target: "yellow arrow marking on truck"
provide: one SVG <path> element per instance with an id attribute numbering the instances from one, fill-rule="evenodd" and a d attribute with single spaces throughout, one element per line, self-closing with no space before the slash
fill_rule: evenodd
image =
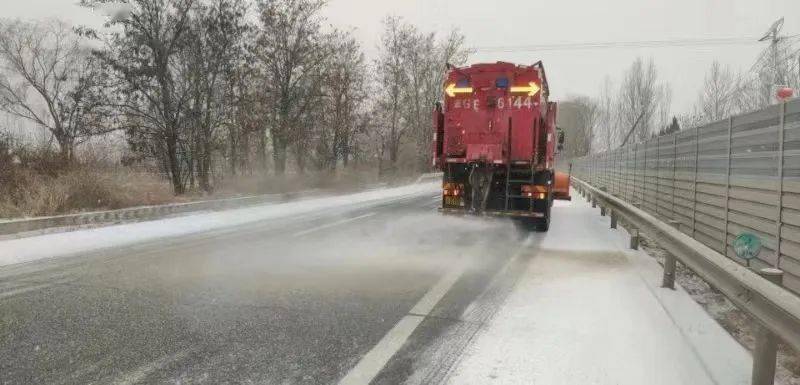
<path id="1" fill-rule="evenodd" d="M 473 88 L 469 87 L 465 87 L 461 88 L 456 87 L 456 84 L 452 83 L 446 87 L 446 91 L 447 95 L 451 97 L 455 97 L 457 93 L 471 93 L 473 92 Z"/>
<path id="2" fill-rule="evenodd" d="M 530 81 L 529 86 L 515 87 L 511 87 L 510 91 L 513 93 L 528 93 L 529 96 L 535 96 L 541 89 L 539 85 L 538 86 L 535 82 L 531 82 Z"/>

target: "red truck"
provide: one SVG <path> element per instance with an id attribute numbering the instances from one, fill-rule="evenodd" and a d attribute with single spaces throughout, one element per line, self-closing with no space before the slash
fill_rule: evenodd
<path id="1" fill-rule="evenodd" d="M 443 172 L 443 197 L 441 211 L 447 214 L 469 214 L 507 216 L 516 218 L 540 231 L 548 231 L 553 199 L 569 199 L 569 175 L 555 172 L 555 155 L 563 145 L 564 136 L 556 127 L 557 104 L 548 100 L 549 90 L 545 71 L 541 61 L 529 66 L 499 62 L 491 64 L 478 64 L 463 68 L 451 67 L 444 86 L 444 103 L 437 104 L 434 113 L 433 165 Z"/>

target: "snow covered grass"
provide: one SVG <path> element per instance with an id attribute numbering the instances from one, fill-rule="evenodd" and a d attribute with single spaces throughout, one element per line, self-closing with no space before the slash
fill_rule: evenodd
<path id="1" fill-rule="evenodd" d="M 192 234 L 263 221 L 279 220 L 293 216 L 323 212 L 327 210 L 361 207 L 437 192 L 440 185 L 438 181 L 384 189 L 372 190 L 354 194 L 319 198 L 281 204 L 271 204 L 224 211 L 198 214 L 146 222 L 133 223 L 64 233 L 57 233 L 25 238 L 0 241 L 0 266 L 28 262 L 41 259 L 68 256 L 103 249 L 120 247 L 140 242 Z"/>

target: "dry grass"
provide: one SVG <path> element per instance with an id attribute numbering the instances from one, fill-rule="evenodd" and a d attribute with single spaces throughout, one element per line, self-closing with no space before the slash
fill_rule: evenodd
<path id="1" fill-rule="evenodd" d="M 0 217 L 27 217 L 53 215 L 87 211 L 114 209 L 140 205 L 159 204 L 171 202 L 175 199 L 166 183 L 150 175 L 137 173 L 124 172 L 94 171 L 87 168 L 80 167 L 62 171 L 56 175 L 43 174 L 29 169 L 19 169 L 5 175 L 1 179 L 0 193 Z"/>
<path id="2" fill-rule="evenodd" d="M 375 184 L 379 182 L 377 170 L 370 168 L 352 168 L 344 170 L 338 170 L 334 173 L 328 172 L 308 172 L 304 174 L 288 173 L 282 176 L 278 176 L 270 174 L 264 175 L 259 174 L 230 176 L 218 181 L 213 197 L 219 198 L 242 195 L 251 195 L 294 192 L 315 189 L 321 189 L 333 192 L 341 192 L 356 191 Z"/>
<path id="3" fill-rule="evenodd" d="M 266 174 L 228 176 L 214 180 L 215 191 L 211 194 L 191 188 L 186 195 L 176 197 L 168 180 L 156 173 L 115 166 L 119 162 L 108 157 L 104 147 L 96 148 L 90 147 L 81 152 L 79 161 L 68 165 L 62 159 L 57 152 L 47 149 L 27 147 L 16 145 L 9 138 L 0 136 L 0 218 L 14 218 L 57 215 L 88 211 L 112 210 L 120 208 L 242 196 L 278 193 L 289 193 L 307 190 L 320 189 L 332 192 L 350 192 L 376 185 L 379 181 L 379 171 L 373 166 L 360 166 L 352 164 L 347 169 L 334 172 L 307 172 L 301 175 L 294 172 L 281 176 Z M 399 183 L 411 181 L 416 176 L 411 167 L 399 167 L 403 172 L 392 172 L 391 182 Z"/>
<path id="4" fill-rule="evenodd" d="M 0 167 L 0 218 L 14 218 L 56 215 L 88 211 L 107 210 L 137 206 L 275 193 L 288 193 L 307 190 L 320 189 L 332 192 L 346 192 L 359 190 L 378 182 L 377 171 L 370 169 L 354 169 L 333 173 L 307 173 L 303 175 L 291 174 L 283 176 L 265 175 L 243 175 L 217 180 L 215 192 L 209 195 L 201 191 L 194 190 L 183 196 L 177 197 L 173 195 L 169 181 L 153 173 L 137 172 L 124 168 L 102 168 L 98 166 L 84 165 L 70 167 L 42 162 L 15 164 L 5 161 L 5 167 Z"/>

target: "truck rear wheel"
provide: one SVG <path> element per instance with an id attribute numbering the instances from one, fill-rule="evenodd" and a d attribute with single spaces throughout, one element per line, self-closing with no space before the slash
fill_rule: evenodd
<path id="1" fill-rule="evenodd" d="M 518 227 L 522 230 L 528 232 L 548 232 L 550 225 L 550 210 L 548 209 L 545 214 L 545 217 L 541 218 L 521 218 L 516 220 Z"/>
<path id="2" fill-rule="evenodd" d="M 548 232 L 549 230 L 551 218 L 551 208 L 549 205 L 545 212 L 545 217 L 543 218 L 537 219 L 536 231 L 541 232 Z"/>
<path id="3" fill-rule="evenodd" d="M 540 219 L 536 229 L 539 232 L 548 232 L 549 230 L 550 224 L 550 220 L 549 215 L 548 217 Z"/>

